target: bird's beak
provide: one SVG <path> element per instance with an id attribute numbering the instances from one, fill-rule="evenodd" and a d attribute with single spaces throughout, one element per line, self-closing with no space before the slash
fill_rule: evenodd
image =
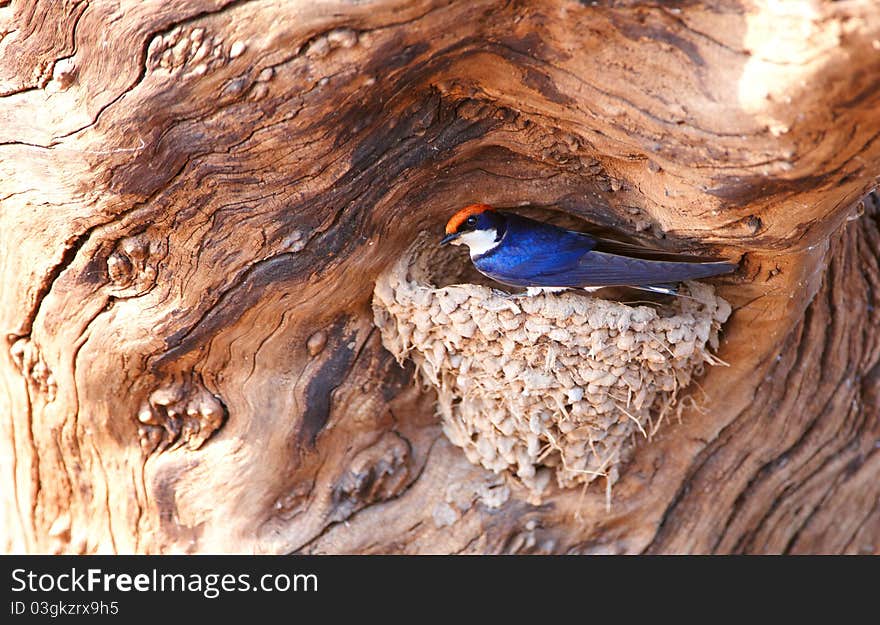
<path id="1" fill-rule="evenodd" d="M 459 237 L 461 233 L 451 233 L 442 238 L 439 245 L 443 246 L 448 244 Z"/>

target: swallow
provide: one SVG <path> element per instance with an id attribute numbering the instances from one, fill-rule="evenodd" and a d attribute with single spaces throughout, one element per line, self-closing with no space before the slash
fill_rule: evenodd
<path id="1" fill-rule="evenodd" d="M 447 223 L 441 245 L 467 245 L 475 268 L 481 273 L 495 281 L 513 287 L 526 288 L 528 295 L 579 288 L 591 291 L 610 286 L 626 286 L 659 293 L 674 295 L 680 282 L 730 273 L 738 266 L 733 263 L 668 252 L 592 236 L 514 214 L 496 210 L 485 204 L 474 204 L 457 211 Z"/>

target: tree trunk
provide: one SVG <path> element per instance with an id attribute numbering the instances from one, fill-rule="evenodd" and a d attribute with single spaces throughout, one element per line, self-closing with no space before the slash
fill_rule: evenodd
<path id="1" fill-rule="evenodd" d="M 229 552 L 878 553 L 880 541 L 880 202 L 870 192 L 880 170 L 880 10 L 874 2 L 718 0 L 703 2 L 469 2 L 409 1 L 261 3 L 224 0 L 79 1 L 0 0 L 0 329 L 6 342 L 0 361 L 2 546 L 8 552 Z M 738 273 L 714 283 L 733 308 L 717 355 L 731 366 L 710 368 L 698 381 L 704 398 L 636 448 L 614 485 L 609 509 L 604 486 L 549 487 L 538 504 L 512 480 L 506 501 L 490 506 L 485 494 L 507 479 L 474 465 L 441 433 L 433 391 L 415 385 L 413 365 L 400 366 L 383 346 L 370 309 L 374 285 L 424 229 L 437 236 L 452 211 L 474 201 L 558 210 L 675 250 L 718 254 L 741 261 Z"/>

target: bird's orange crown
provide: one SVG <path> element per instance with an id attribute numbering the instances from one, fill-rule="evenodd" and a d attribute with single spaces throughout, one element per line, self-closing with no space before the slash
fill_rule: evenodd
<path id="1" fill-rule="evenodd" d="M 455 233 L 463 222 L 470 216 L 493 210 L 491 206 L 479 203 L 481 204 L 472 204 L 461 209 L 453 215 L 447 223 L 445 230 L 446 234 L 450 234 Z"/>

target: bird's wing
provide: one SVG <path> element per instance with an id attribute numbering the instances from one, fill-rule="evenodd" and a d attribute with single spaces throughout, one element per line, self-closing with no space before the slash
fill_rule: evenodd
<path id="1" fill-rule="evenodd" d="M 646 285 L 672 283 L 729 273 L 735 269 L 736 265 L 724 262 L 675 262 L 641 259 L 595 251 L 591 251 L 581 257 L 576 267 L 569 268 L 552 275 L 541 276 L 541 280 L 549 280 L 574 286 Z"/>
<path id="2" fill-rule="evenodd" d="M 529 239 L 536 232 L 552 229 L 554 242 L 561 241 L 563 253 L 580 250 L 585 252 L 591 250 L 617 255 L 648 260 L 655 260 L 675 262 L 693 262 L 704 263 L 713 260 L 706 257 L 663 250 L 643 243 L 632 237 L 600 225 L 585 222 L 581 225 L 586 231 L 567 229 L 514 214 L 507 214 L 508 218 L 517 229 L 517 239 Z"/>
<path id="3" fill-rule="evenodd" d="M 677 262 L 685 262 L 704 263 L 713 260 L 704 257 L 668 251 L 637 244 L 619 241 L 613 239 L 593 237 L 596 242 L 595 251 L 648 260 L 653 260 Z"/>
<path id="4" fill-rule="evenodd" d="M 569 254 L 536 253 L 527 261 L 509 268 L 495 279 L 517 286 L 573 287 L 645 285 L 673 283 L 728 273 L 734 270 L 736 265 L 723 262 L 674 262 L 640 259 L 594 251 L 581 251 L 573 262 Z"/>

